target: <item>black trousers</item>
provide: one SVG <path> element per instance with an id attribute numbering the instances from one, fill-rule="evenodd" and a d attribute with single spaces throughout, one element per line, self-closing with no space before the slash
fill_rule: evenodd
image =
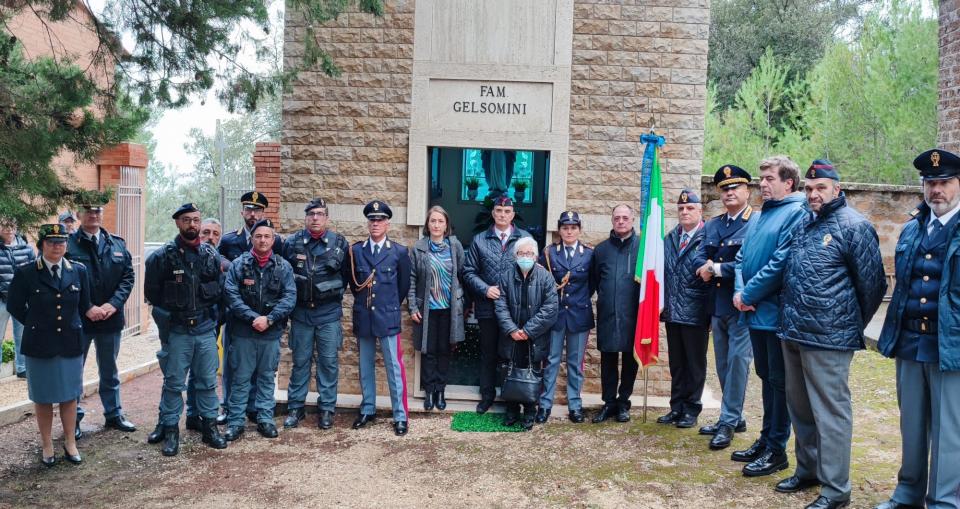
<path id="1" fill-rule="evenodd" d="M 602 397 L 605 405 L 611 407 L 617 406 L 626 409 L 630 408 L 630 400 L 638 371 L 639 365 L 635 359 L 632 352 L 601 352 L 601 375 Z"/>
<path id="2" fill-rule="evenodd" d="M 480 393 L 482 400 L 492 402 L 496 396 L 497 373 L 499 364 L 498 351 L 498 345 L 502 334 L 496 318 L 480 318 L 478 322 L 480 330 Z"/>
<path id="3" fill-rule="evenodd" d="M 666 330 L 669 352 L 669 365 L 671 376 L 671 393 L 670 406 L 672 411 L 698 416 L 702 410 L 701 398 L 704 388 L 706 376 L 708 337 L 708 330 L 706 326 L 693 326 L 671 323 L 666 323 Z"/>
<path id="4" fill-rule="evenodd" d="M 450 335 L 451 329 L 451 316 L 450 309 L 429 310 L 427 337 L 421 357 L 421 384 L 425 392 L 431 393 L 445 390 L 449 368 L 451 353 Z"/>

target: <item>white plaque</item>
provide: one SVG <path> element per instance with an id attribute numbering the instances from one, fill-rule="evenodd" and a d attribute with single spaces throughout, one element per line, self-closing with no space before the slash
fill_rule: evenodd
<path id="1" fill-rule="evenodd" d="M 430 114 L 428 130 L 541 133 L 549 133 L 551 129 L 553 100 L 552 95 L 553 83 L 431 79 L 426 96 Z"/>

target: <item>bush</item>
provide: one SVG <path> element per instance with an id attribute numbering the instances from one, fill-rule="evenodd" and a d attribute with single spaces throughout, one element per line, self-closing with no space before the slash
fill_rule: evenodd
<path id="1" fill-rule="evenodd" d="M 14 361 L 15 351 L 15 347 L 13 341 L 3 341 L 2 344 L 2 356 L 0 356 L 0 362 L 5 363 Z"/>

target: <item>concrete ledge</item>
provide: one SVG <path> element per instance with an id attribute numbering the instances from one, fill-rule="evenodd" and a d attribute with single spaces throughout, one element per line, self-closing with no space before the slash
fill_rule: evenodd
<path id="1" fill-rule="evenodd" d="M 3 426 L 15 423 L 33 414 L 34 407 L 34 403 L 29 400 L 24 400 L 5 407 L 0 407 L 0 426 Z M 157 359 L 152 360 L 125 370 L 119 374 L 121 384 L 158 369 L 159 365 Z M 99 379 L 84 383 L 82 397 L 86 397 L 97 392 L 99 387 Z"/>

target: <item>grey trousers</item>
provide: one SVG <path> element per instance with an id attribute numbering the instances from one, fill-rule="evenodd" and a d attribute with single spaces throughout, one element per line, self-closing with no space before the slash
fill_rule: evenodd
<path id="1" fill-rule="evenodd" d="M 925 500 L 927 508 L 960 508 L 960 372 L 941 372 L 937 363 L 925 363 L 896 359 L 897 394 L 900 411 L 900 424 L 902 440 L 902 463 L 898 476 L 898 484 L 891 499 L 902 504 L 923 506 Z"/>
<path id="2" fill-rule="evenodd" d="M 852 411 L 851 396 L 848 384 L 849 371 L 854 352 L 808 348 L 791 341 L 784 341 L 782 346 L 785 369 L 785 385 L 787 406 L 795 433 L 796 476 L 802 479 L 819 479 L 822 485 L 820 494 L 835 501 L 849 500 L 851 495 L 850 468 L 852 433 Z"/>

